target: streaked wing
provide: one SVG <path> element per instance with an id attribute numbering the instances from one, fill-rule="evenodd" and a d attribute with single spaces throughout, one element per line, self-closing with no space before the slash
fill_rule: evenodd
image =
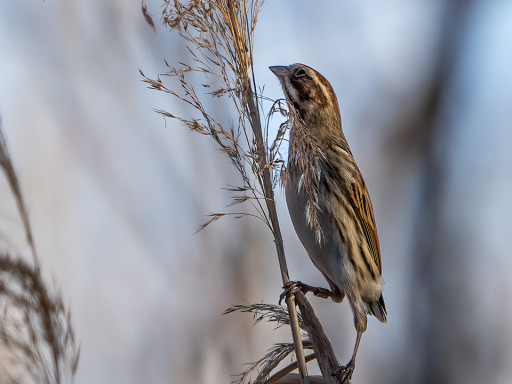
<path id="1" fill-rule="evenodd" d="M 368 191 L 361 174 L 357 172 L 359 176 L 355 179 L 359 181 L 351 184 L 350 196 L 351 202 L 357 217 L 359 220 L 369 247 L 370 251 L 381 275 L 382 271 L 380 249 L 377 231 L 373 211 L 372 205 Z"/>
<path id="2" fill-rule="evenodd" d="M 331 156 L 339 157 L 334 161 L 330 162 L 330 179 L 335 180 L 343 194 L 355 213 L 356 217 L 360 224 L 367 242 L 370 251 L 375 263 L 378 268 L 380 274 L 382 271 L 380 249 L 379 243 L 372 205 L 366 185 L 356 164 L 352 154 L 345 140 L 339 145 L 335 145 L 330 148 L 333 152 Z"/>

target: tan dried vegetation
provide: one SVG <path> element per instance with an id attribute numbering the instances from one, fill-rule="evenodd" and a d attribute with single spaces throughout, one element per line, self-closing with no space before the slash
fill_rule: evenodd
<path id="1" fill-rule="evenodd" d="M 262 90 L 257 87 L 253 65 L 254 34 L 259 12 L 263 4 L 263 0 L 229 0 L 191 1 L 165 0 L 162 15 L 163 24 L 180 35 L 187 45 L 188 61 L 169 64 L 166 60 L 167 71 L 154 79 L 141 72 L 143 79 L 150 88 L 170 94 L 186 105 L 193 116 L 185 116 L 163 110 L 156 110 L 163 116 L 180 122 L 193 131 L 211 137 L 229 159 L 241 176 L 241 185 L 227 188 L 234 193 L 233 204 L 243 203 L 244 212 L 213 213 L 200 229 L 225 216 L 252 216 L 261 219 L 272 232 L 282 277 L 283 284 L 290 282 L 273 194 L 284 164 L 279 151 L 288 126 L 288 120 L 281 125 L 275 138 L 269 141 L 268 123 L 274 114 L 290 117 L 284 100 L 274 101 L 267 114 L 263 110 Z M 246 371 L 236 377 L 235 383 L 339 383 L 332 374 L 339 366 L 329 341 L 306 298 L 301 292 L 286 297 L 286 309 L 277 305 L 259 304 L 232 307 L 225 312 L 248 312 L 254 315 L 255 322 L 266 321 L 289 325 L 292 333 L 293 343 L 276 343 L 263 358 L 250 365 Z M 222 124 L 204 99 L 209 97 L 220 98 L 234 107 L 236 123 L 229 128 Z M 306 362 L 315 358 L 318 363 L 323 376 L 308 376 Z M 277 365 L 294 352 L 297 361 L 276 372 Z M 143 14 L 150 25 L 154 25 L 151 17 L 143 3 Z M 311 349 L 315 352 L 305 357 L 304 349 Z M 198 76 L 202 82 L 202 86 L 195 86 Z M 296 369 L 300 371 L 298 375 L 289 373 Z M 298 304 L 300 314 L 295 310 Z M 257 370 L 256 378 L 251 379 Z M 265 122 L 260 116 L 266 116 Z"/>

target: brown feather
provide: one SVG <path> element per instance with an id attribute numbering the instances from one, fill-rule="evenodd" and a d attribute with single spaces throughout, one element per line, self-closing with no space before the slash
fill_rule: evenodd
<path id="1" fill-rule="evenodd" d="M 349 195 L 351 202 L 364 234 L 370 250 L 379 272 L 381 275 L 382 271 L 380 249 L 377 231 L 373 212 L 373 208 L 367 188 L 360 173 L 358 175 L 359 181 L 355 183 L 352 183 L 351 193 Z"/>

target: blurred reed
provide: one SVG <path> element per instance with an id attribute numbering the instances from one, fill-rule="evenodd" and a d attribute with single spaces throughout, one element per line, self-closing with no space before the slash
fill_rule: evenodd
<path id="1" fill-rule="evenodd" d="M 28 383 L 59 384 L 73 381 L 79 361 L 79 350 L 72 325 L 70 311 L 64 304 L 59 291 L 55 288 L 50 288 L 44 281 L 41 275 L 40 265 L 25 204 L 18 179 L 7 147 L 0 120 L 0 166 L 3 170 L 16 202 L 24 227 L 26 238 L 32 254 L 32 265 L 19 256 L 13 256 L 3 249 L 0 254 L 0 348 L 8 357 L 0 372 L 0 381 L 11 383 Z"/>

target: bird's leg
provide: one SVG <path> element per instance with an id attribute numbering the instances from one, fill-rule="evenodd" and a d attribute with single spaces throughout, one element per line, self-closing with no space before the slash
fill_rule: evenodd
<path id="1" fill-rule="evenodd" d="M 328 298 L 332 296 L 333 296 L 333 292 L 328 289 L 320 287 L 315 287 L 302 283 L 301 282 L 300 290 L 305 294 L 309 292 L 311 292 L 316 296 L 327 299 Z"/>
<path id="2" fill-rule="evenodd" d="M 284 291 L 280 296 L 279 305 L 283 299 L 299 290 L 305 294 L 311 292 L 316 296 L 323 298 L 328 298 L 333 296 L 333 292 L 328 289 L 320 287 L 314 287 L 304 283 L 300 281 L 296 281 L 292 282 L 290 281 L 283 286 Z"/>
<path id="3" fill-rule="evenodd" d="M 342 383 L 347 383 L 351 379 L 353 372 L 355 368 L 355 361 L 359 345 L 361 339 L 362 333 L 358 331 L 356 341 L 354 348 L 352 357 L 347 365 L 341 366 L 334 371 L 333 376 L 340 378 Z"/>

